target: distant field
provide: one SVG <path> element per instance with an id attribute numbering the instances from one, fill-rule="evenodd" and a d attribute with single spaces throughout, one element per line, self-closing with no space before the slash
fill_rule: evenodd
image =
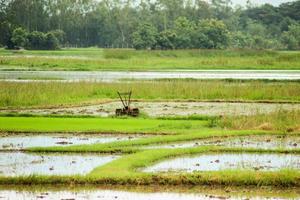
<path id="1" fill-rule="evenodd" d="M 214 100 L 233 101 L 269 101 L 276 102 L 281 101 L 296 102 L 300 101 L 300 81 L 264 81 L 212 80 L 161 80 L 159 81 L 149 81 L 109 83 L 80 82 L 72 83 L 46 82 L 40 83 L 36 82 L 26 83 L 6 82 L 4 81 L 0 82 L 0 107 L 4 108 L 7 107 L 13 108 L 28 107 L 48 107 L 66 105 L 79 105 L 85 103 L 89 104 L 102 102 L 106 100 L 118 100 L 117 91 L 133 91 L 133 98 L 137 100 L 164 101 L 197 101 L 206 100 L 210 101 Z"/>
<path id="2" fill-rule="evenodd" d="M 102 70 L 114 71 L 121 70 L 133 70 L 137 71 L 154 70 L 176 70 L 183 69 L 187 70 L 214 69 L 249 69 L 300 70 L 300 52 L 247 50 L 183 50 L 161 51 L 137 51 L 129 49 L 114 49 L 82 48 L 80 49 L 65 49 L 57 51 L 11 51 L 0 49 L 0 69 L 5 70 L 23 69 L 24 70 L 79 70 L 83 71 Z"/>

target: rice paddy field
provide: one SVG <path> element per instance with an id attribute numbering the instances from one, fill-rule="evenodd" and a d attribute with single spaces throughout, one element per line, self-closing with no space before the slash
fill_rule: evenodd
<path id="1" fill-rule="evenodd" d="M 242 80 L 238 77 L 231 79 L 190 79 L 182 78 L 135 80 L 130 79 L 107 81 L 62 81 L 50 76 L 44 80 L 28 77 L 19 81 L 2 78 L 0 82 L 0 199 L 160 199 L 300 199 L 300 80 L 261 80 L 256 79 Z M 143 51 L 88 48 L 90 49 L 66 49 L 58 51 L 14 51 L 0 50 L 0 70 L 43 70 L 57 70 L 70 71 L 74 70 L 97 71 L 122 71 L 223 69 L 288 70 L 300 70 L 299 52 L 294 52 L 235 50 L 206 51 L 202 50 L 162 51 Z M 132 108 L 139 108 L 140 112 L 137 117 L 115 115 L 115 110 L 123 106 L 118 97 L 117 91 L 123 92 L 132 91 Z"/>
<path id="2" fill-rule="evenodd" d="M 247 69 L 266 70 L 299 70 L 300 52 L 252 50 L 182 50 L 160 51 L 137 51 L 129 49 L 106 49 L 90 48 L 88 49 L 65 49 L 58 51 L 8 51 L 0 48 L 0 70 L 42 70 L 95 71 L 99 70 L 114 71 L 122 71 L 127 70 L 136 71 L 159 70 L 178 70 L 223 69 L 239 69 L 243 70 Z"/>

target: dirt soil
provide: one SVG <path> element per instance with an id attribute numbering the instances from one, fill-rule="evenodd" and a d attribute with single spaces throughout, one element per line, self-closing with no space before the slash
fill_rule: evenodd
<path id="1" fill-rule="evenodd" d="M 141 112 L 152 117 L 167 116 L 177 116 L 200 115 L 216 116 L 223 115 L 233 115 L 237 116 L 241 115 L 245 115 L 266 114 L 280 110 L 285 110 L 289 111 L 294 110 L 300 110 L 300 104 L 276 103 L 249 103 L 215 102 L 134 102 L 131 107 L 138 107 Z M 35 114 L 81 115 L 89 115 L 106 117 L 114 114 L 116 108 L 121 108 L 122 104 L 119 102 L 111 102 L 102 104 L 78 107 L 65 108 L 41 109 L 35 109 L 13 110 L 12 109 L 6 110 L 0 110 L 0 113 L 18 113 L 22 114 L 26 113 Z"/>

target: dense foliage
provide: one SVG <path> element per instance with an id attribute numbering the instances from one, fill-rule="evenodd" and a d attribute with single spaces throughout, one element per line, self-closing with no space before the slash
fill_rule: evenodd
<path id="1" fill-rule="evenodd" d="M 257 7 L 248 2 L 247 7 L 233 6 L 230 0 L 213 0 L 209 2 L 202 0 L 130 0 L 124 1 L 116 0 L 0 0 L 0 44 L 11 48 L 18 46 L 30 49 L 57 49 L 60 43 L 64 46 L 84 47 L 91 46 L 121 48 L 134 47 L 138 49 L 175 49 L 198 48 L 241 48 L 264 49 L 288 49 L 295 50 L 300 49 L 300 0 L 282 4 L 277 7 L 267 4 Z"/>
<path id="2" fill-rule="evenodd" d="M 59 35 L 56 35 L 57 31 L 50 32 L 46 33 L 36 31 L 29 33 L 25 30 L 21 28 L 16 28 L 12 33 L 11 42 L 9 48 L 16 48 L 25 47 L 26 49 L 35 50 L 54 50 L 59 49 L 59 44 L 60 40 L 59 39 Z"/>

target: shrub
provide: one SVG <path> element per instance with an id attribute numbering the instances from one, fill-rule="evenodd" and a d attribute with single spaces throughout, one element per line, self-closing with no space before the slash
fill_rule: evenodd
<path id="1" fill-rule="evenodd" d="M 14 46 L 21 47 L 25 47 L 28 41 L 28 37 L 27 39 L 28 34 L 27 31 L 22 28 L 17 28 L 13 31 L 11 41 L 13 42 Z"/>

